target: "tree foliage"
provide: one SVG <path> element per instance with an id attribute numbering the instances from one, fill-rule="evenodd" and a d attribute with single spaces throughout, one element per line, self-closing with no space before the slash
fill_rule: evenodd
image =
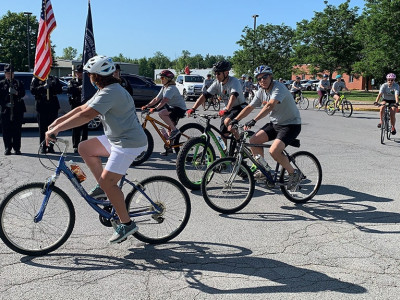
<path id="1" fill-rule="evenodd" d="M 38 23 L 35 17 L 31 15 L 26 17 L 22 12 L 17 14 L 9 11 L 0 20 L 0 62 L 8 63 L 12 63 L 17 71 L 28 71 L 28 54 L 27 35 L 29 34 L 30 39 L 29 47 L 30 53 L 30 67 L 33 69 L 36 46 L 36 40 L 38 27 Z M 29 16 L 29 33 L 27 30 L 27 19 Z"/>
<path id="2" fill-rule="evenodd" d="M 316 12 L 313 18 L 309 21 L 303 20 L 297 24 L 294 41 L 294 47 L 295 55 L 292 60 L 293 65 L 300 64 L 310 64 L 315 73 L 327 70 L 331 75 L 334 70 L 343 73 L 352 74 L 352 67 L 355 61 L 359 60 L 359 52 L 362 48 L 355 38 L 354 27 L 359 19 L 357 12 L 359 7 L 349 8 L 350 0 L 348 0 L 337 7 L 329 4 L 325 0 L 326 8 L 321 12 Z"/>
<path id="3" fill-rule="evenodd" d="M 74 60 L 77 56 L 77 49 L 74 48 L 70 46 L 68 47 L 63 49 L 63 55 L 57 58 L 69 60 Z"/>
<path id="4" fill-rule="evenodd" d="M 232 60 L 234 68 L 235 74 L 245 74 L 252 75 L 256 66 L 264 64 L 272 67 L 274 71 L 275 77 L 280 77 L 289 78 L 291 67 L 289 58 L 293 55 L 291 39 L 293 35 L 293 28 L 283 25 L 278 25 L 266 24 L 264 25 L 259 25 L 254 32 L 254 30 L 246 26 L 243 31 L 241 38 L 237 43 L 243 48 L 235 52 Z"/>
<path id="5" fill-rule="evenodd" d="M 361 55 L 360 60 L 354 63 L 354 69 L 365 76 L 374 77 L 379 84 L 385 81 L 385 75 L 390 72 L 400 75 L 400 58 L 398 54 L 400 53 L 400 32 L 398 27 L 400 15 L 400 1 L 386 0 L 366 0 L 365 5 L 361 19 L 355 30 L 357 39 L 362 46 Z"/>

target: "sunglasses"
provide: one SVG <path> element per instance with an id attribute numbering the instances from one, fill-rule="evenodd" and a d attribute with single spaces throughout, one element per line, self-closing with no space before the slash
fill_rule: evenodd
<path id="1" fill-rule="evenodd" d="M 269 74 L 266 74 L 260 77 L 257 77 L 257 81 L 260 81 L 264 79 L 265 81 L 269 76 Z"/>
<path id="2" fill-rule="evenodd" d="M 223 74 L 225 72 L 215 72 L 215 76 L 216 74 L 217 76 Z"/>
<path id="3" fill-rule="evenodd" d="M 394 81 L 394 79 L 387 79 L 387 81 Z"/>

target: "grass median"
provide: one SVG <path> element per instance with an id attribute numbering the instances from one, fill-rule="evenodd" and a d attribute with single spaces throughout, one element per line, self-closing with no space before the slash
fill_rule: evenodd
<path id="1" fill-rule="evenodd" d="M 370 102 L 374 102 L 378 94 L 378 91 L 367 91 L 351 90 L 351 94 L 345 91 L 344 93 L 346 94 L 346 98 L 351 101 Z M 303 91 L 303 95 L 309 99 L 313 99 L 318 97 L 318 95 L 316 91 Z"/>

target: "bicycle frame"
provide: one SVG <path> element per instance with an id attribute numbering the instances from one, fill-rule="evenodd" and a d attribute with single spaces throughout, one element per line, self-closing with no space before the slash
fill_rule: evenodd
<path id="1" fill-rule="evenodd" d="M 113 206 L 110 213 L 98 206 L 112 206 L 111 202 L 108 200 L 101 200 L 91 197 L 77 179 L 74 174 L 66 164 L 65 162 L 66 156 L 66 151 L 68 147 L 68 141 L 58 138 L 57 140 L 65 144 L 66 146 L 60 157 L 59 161 L 54 174 L 47 179 L 43 189 L 44 198 L 41 206 L 37 214 L 34 219 L 35 222 L 40 222 L 43 216 L 52 191 L 51 187 L 54 186 L 61 173 L 65 174 L 76 190 L 97 213 L 104 218 L 115 221 L 119 219 Z M 119 188 L 122 189 L 123 185 L 126 183 L 130 184 L 133 188 L 139 191 L 151 204 L 156 209 L 152 212 L 148 212 L 144 213 L 139 211 L 137 212 L 128 212 L 130 217 L 134 217 L 159 213 L 163 210 L 154 202 L 153 202 L 139 185 L 127 179 L 125 175 L 123 175 L 119 183 Z"/>

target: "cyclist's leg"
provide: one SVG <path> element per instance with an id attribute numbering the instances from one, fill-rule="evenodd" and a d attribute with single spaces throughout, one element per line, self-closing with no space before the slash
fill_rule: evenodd
<path id="1" fill-rule="evenodd" d="M 171 119 L 170 117 L 171 111 L 170 111 L 166 108 L 167 109 L 162 109 L 159 113 L 160 118 L 171 128 L 171 132 L 172 131 L 176 129 L 176 127 L 174 123 Z"/>
<path id="2" fill-rule="evenodd" d="M 84 161 L 91 171 L 95 178 L 97 183 L 103 171 L 101 159 L 100 157 L 108 157 L 111 149 L 111 146 L 106 136 L 102 135 L 79 143 L 78 147 L 78 151 Z"/>
<path id="3" fill-rule="evenodd" d="M 232 127 L 233 126 L 229 125 L 234 118 L 239 115 L 239 113 L 248 105 L 244 104 L 243 105 L 239 105 L 232 108 L 230 112 L 221 119 L 223 120 L 221 123 L 221 131 L 225 133 L 229 132 L 230 132 L 236 137 L 234 138 L 239 138 L 239 135 L 237 130 L 236 129 L 232 129 Z M 223 136 L 225 143 L 226 141 L 226 140 Z M 223 125 L 224 128 L 222 128 L 222 123 Z"/>
<path id="4" fill-rule="evenodd" d="M 276 135 L 276 133 L 273 127 L 272 123 L 268 123 L 265 125 L 250 138 L 249 142 L 252 144 L 262 144 L 274 139 L 275 139 Z M 260 155 L 264 158 L 264 148 L 260 147 L 251 147 L 251 149 L 253 156 Z"/>
<path id="5" fill-rule="evenodd" d="M 319 105 L 322 105 L 322 100 L 323 96 L 327 93 L 324 91 L 318 90 L 317 92 L 319 96 Z"/>

